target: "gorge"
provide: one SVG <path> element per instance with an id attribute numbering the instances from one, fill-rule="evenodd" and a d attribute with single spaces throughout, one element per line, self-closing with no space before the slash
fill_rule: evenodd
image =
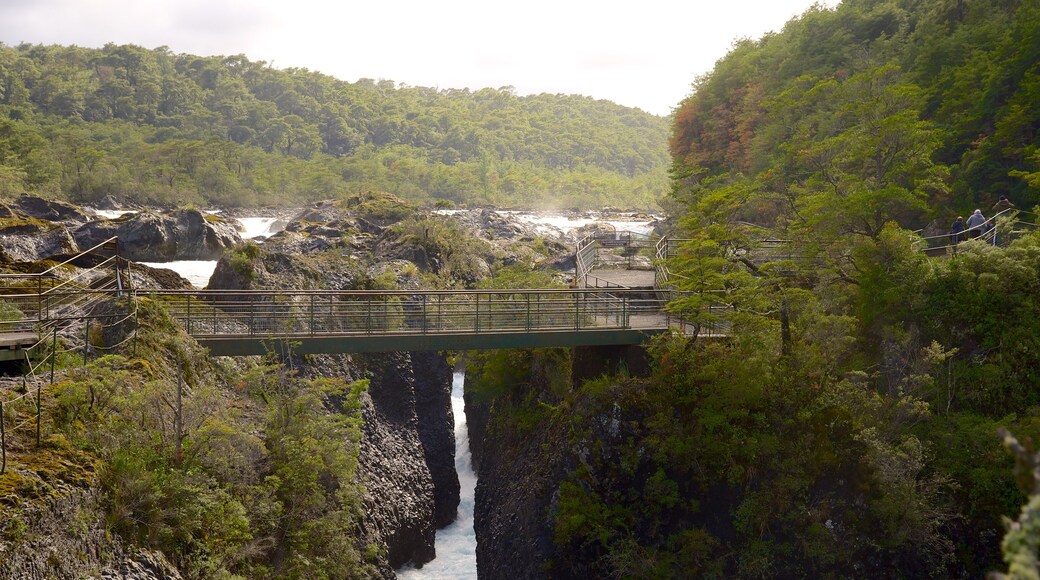
<path id="1" fill-rule="evenodd" d="M 464 541 L 474 542 L 472 493 L 475 476 L 463 474 L 470 494 L 459 510 L 459 476 L 455 468 L 457 454 L 468 457 L 468 438 L 464 430 L 456 435 L 452 415 L 464 427 L 461 373 L 455 373 L 456 397 L 451 396 L 451 372 L 444 356 L 436 353 L 404 352 L 387 354 L 290 356 L 281 360 L 292 372 L 279 371 L 260 380 L 265 390 L 297 380 L 318 381 L 333 377 L 349 382 L 364 379 L 367 384 L 357 401 L 359 433 L 357 480 L 364 488 L 362 534 L 384 546 L 369 557 L 382 574 L 408 563 L 424 565 L 434 556 L 434 529 L 452 524 L 458 510 L 460 521 L 452 526 Z M 232 246 L 217 262 L 194 261 L 214 271 L 204 284 L 219 289 L 294 288 L 331 284 L 364 287 L 368 280 L 407 287 L 418 282 L 423 271 L 435 276 L 440 268 L 451 268 L 454 275 L 485 276 L 475 265 L 435 244 L 457 245 L 458 240 L 442 236 L 464 236 L 470 247 L 514 260 L 537 259 L 547 265 L 567 263 L 568 237 L 550 225 L 533 223 L 536 218 L 516 219 L 511 214 L 480 210 L 459 215 L 408 213 L 379 225 L 357 219 L 359 214 L 333 204 L 320 204 L 300 211 L 307 219 L 290 220 L 284 232 L 275 232 L 252 246 Z M 121 553 L 116 545 L 77 546 L 77 539 L 41 538 L 11 545 L 2 561 L 6 575 L 38 574 L 47 568 L 56 573 L 85 570 Z M 190 282 L 163 270 L 171 262 L 133 263 L 128 271 L 136 285 L 186 287 Z M 21 247 L 18 220 L 38 219 L 24 212 L 32 203 L 22 200 L 11 210 L 12 220 L 3 232 L 6 247 Z M 134 252 L 145 255 L 176 244 L 178 226 L 163 226 L 171 237 L 136 238 Z M 112 216 L 122 229 L 136 228 L 137 223 L 162 223 L 164 213 L 146 209 L 143 216 L 121 214 Z M 361 262 L 358 251 L 373 245 L 391 249 L 408 260 Z M 95 553 L 100 560 L 87 559 L 79 564 L 52 557 L 46 565 L 39 558 L 56 550 Z M 289 258 L 278 249 L 302 243 L 327 249 L 320 255 L 311 254 L 307 259 Z M 402 237 L 392 226 L 410 220 L 424 222 L 423 238 Z M 129 551 L 123 561 L 108 564 L 133 568 L 156 557 Z M 49 518 L 35 520 L 33 504 L 19 504 L 19 511 L 32 526 L 52 525 Z M 51 228 L 82 230 L 113 226 L 94 226 L 87 222 L 52 222 Z M 454 552 L 468 553 L 468 570 L 476 575 L 473 544 L 468 549 L 444 548 L 445 556 Z M 170 254 L 191 258 L 210 250 L 198 245 L 195 250 L 169 249 Z M 77 378 L 75 369 L 61 370 L 56 389 Z M 429 564 L 431 571 L 445 565 L 457 572 L 459 563 L 444 559 Z M 57 419 L 45 430 L 55 434 L 64 432 L 63 419 Z M 569 220 L 552 216 L 541 219 L 591 224 L 593 219 Z M 235 260 L 239 252 L 247 252 L 248 270 Z M 625 222 L 647 229 L 652 219 Z M 545 254 L 531 253 L 531 243 L 537 240 Z M 203 221 L 220 225 L 222 219 L 211 214 Z M 480 227 L 446 225 L 468 221 Z M 229 366 L 246 370 L 256 362 Z M 200 361 L 201 368 L 213 366 L 213 361 Z M 574 273 L 562 270 L 560 280 Z M 595 227 L 613 228 L 603 223 Z"/>

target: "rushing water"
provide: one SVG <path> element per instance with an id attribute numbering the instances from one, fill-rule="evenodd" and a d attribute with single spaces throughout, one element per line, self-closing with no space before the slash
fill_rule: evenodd
<path id="1" fill-rule="evenodd" d="M 154 268 L 163 268 L 172 270 L 186 279 L 196 288 L 202 288 L 207 285 L 212 274 L 216 267 L 217 261 L 204 260 L 178 260 L 180 261 L 162 262 L 139 262 L 142 264 Z"/>
<path id="2" fill-rule="evenodd" d="M 268 237 L 283 229 L 278 227 L 279 218 L 273 217 L 241 217 L 236 219 L 241 225 L 241 229 L 240 234 L 243 239 L 254 239 L 261 236 Z"/>
<path id="3" fill-rule="evenodd" d="M 602 222 L 610 224 L 618 231 L 628 231 L 643 234 L 650 234 L 653 230 L 655 221 L 638 219 L 626 220 L 607 220 L 591 217 L 581 217 L 565 215 L 542 215 L 526 212 L 506 211 L 502 209 L 501 214 L 511 215 L 518 220 L 533 224 L 537 229 L 540 225 L 558 229 L 565 234 L 569 234 L 575 230 L 594 222 Z"/>
<path id="4" fill-rule="evenodd" d="M 472 469 L 467 426 L 463 399 L 464 373 L 456 372 L 453 376 L 451 400 L 455 423 L 455 462 L 460 484 L 460 503 L 455 522 L 436 532 L 435 546 L 437 557 L 419 569 L 407 567 L 397 571 L 398 578 L 409 580 L 446 580 L 476 578 L 476 539 L 473 524 L 473 517 L 476 476 Z"/>
<path id="5" fill-rule="evenodd" d="M 194 287 L 201 288 L 206 287 L 218 261 L 202 260 L 180 260 L 168 262 L 140 262 L 147 266 L 172 270 L 188 280 Z M 274 234 L 282 229 L 279 225 L 285 222 L 278 222 L 278 218 L 272 217 L 244 217 L 235 219 L 241 224 L 241 238 L 246 239 L 254 239 L 258 237 L 266 237 Z M 112 211 L 106 213 L 113 214 L 121 213 Z"/>

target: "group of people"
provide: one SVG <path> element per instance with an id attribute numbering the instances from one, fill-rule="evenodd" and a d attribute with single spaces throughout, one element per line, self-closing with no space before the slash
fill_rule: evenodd
<path id="1" fill-rule="evenodd" d="M 951 226 L 950 235 L 951 243 L 955 245 L 963 240 L 977 238 L 990 229 L 985 227 L 987 220 L 980 209 L 975 209 L 966 222 L 962 216 L 958 216 Z M 1003 194 L 1002 194 L 993 208 L 994 212 L 998 212 L 1015 207 Z"/>

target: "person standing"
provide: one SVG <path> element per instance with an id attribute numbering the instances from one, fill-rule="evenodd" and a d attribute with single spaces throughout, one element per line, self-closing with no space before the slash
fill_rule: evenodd
<path id="1" fill-rule="evenodd" d="M 994 212 L 999 212 L 1007 209 L 1011 209 L 1015 207 L 1014 204 L 1009 201 L 1005 195 L 1000 195 L 998 200 L 993 206 Z"/>
<path id="2" fill-rule="evenodd" d="M 950 233 L 950 242 L 952 245 L 956 245 L 963 240 L 965 227 L 965 224 L 962 216 L 958 216 L 951 226 Z"/>
<path id="3" fill-rule="evenodd" d="M 983 215 L 980 209 L 975 209 L 972 215 L 968 219 L 966 224 L 969 232 L 969 237 L 973 239 L 979 237 L 982 233 L 982 229 L 987 219 Z"/>

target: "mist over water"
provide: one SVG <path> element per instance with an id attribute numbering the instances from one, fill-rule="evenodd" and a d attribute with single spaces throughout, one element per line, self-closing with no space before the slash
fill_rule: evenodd
<path id="1" fill-rule="evenodd" d="M 454 372 L 451 400 L 455 423 L 455 460 L 460 483 L 460 501 L 456 521 L 447 527 L 437 531 L 435 540 L 436 558 L 418 570 L 407 566 L 397 571 L 398 578 L 409 580 L 435 580 L 476 579 L 476 539 L 473 524 L 473 517 L 476 476 L 472 469 L 467 426 L 463 400 L 464 372 Z"/>
<path id="2" fill-rule="evenodd" d="M 275 217 L 240 217 L 235 219 L 241 224 L 240 236 L 244 239 L 254 239 L 261 236 L 266 237 L 270 236 L 278 232 L 282 228 L 272 228 L 279 219 Z"/>

